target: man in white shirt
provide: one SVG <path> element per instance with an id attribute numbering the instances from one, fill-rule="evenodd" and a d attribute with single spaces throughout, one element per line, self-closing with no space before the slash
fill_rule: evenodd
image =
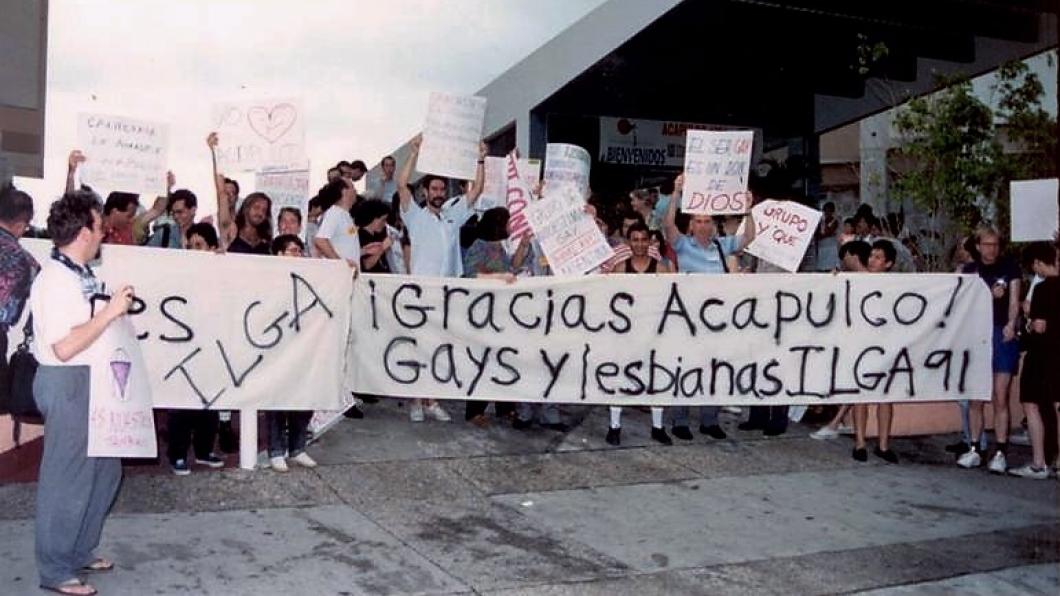
<path id="1" fill-rule="evenodd" d="M 427 191 L 427 202 L 422 208 L 416 203 L 408 184 L 416 164 L 423 135 L 419 135 L 411 141 L 411 154 L 398 176 L 397 188 L 400 198 L 401 215 L 409 235 L 411 246 L 410 273 L 414 275 L 433 277 L 462 277 L 463 270 L 459 241 L 460 228 L 469 218 L 475 203 L 482 193 L 484 181 L 484 166 L 487 150 L 485 144 L 481 143 L 475 179 L 464 198 L 449 202 L 447 179 L 436 175 L 426 175 L 423 183 Z M 451 418 L 438 403 L 432 400 L 427 400 L 426 412 L 439 421 L 447 421 Z M 409 417 L 414 423 L 424 420 L 424 404 L 418 399 L 413 401 Z"/>
<path id="2" fill-rule="evenodd" d="M 338 178 L 325 185 L 318 194 L 318 199 L 325 210 L 313 242 L 322 257 L 332 259 L 345 259 L 352 267 L 357 268 L 360 261 L 360 244 L 357 229 L 349 211 L 356 200 L 356 192 L 351 182 L 344 178 Z"/>
<path id="3" fill-rule="evenodd" d="M 111 324 L 126 314 L 133 300 L 133 288 L 124 285 L 106 303 L 93 301 L 101 298 L 101 285 L 87 264 L 96 256 L 103 238 L 102 205 L 95 193 L 79 191 L 66 194 L 51 206 L 47 224 L 54 246 L 51 256 L 32 286 L 30 301 L 39 367 L 34 378 L 34 397 L 45 421 L 45 437 L 37 490 L 36 515 L 36 555 L 41 587 L 69 594 L 95 594 L 95 590 L 77 577 L 85 571 L 109 571 L 114 565 L 108 560 L 94 557 L 93 551 L 99 545 L 104 519 L 118 491 L 122 474 L 120 458 L 87 457 L 88 439 L 90 366 L 109 366 L 110 356 L 97 347 L 97 341 Z"/>

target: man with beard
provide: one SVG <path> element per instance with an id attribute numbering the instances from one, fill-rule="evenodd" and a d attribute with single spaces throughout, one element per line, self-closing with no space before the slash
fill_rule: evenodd
<path id="1" fill-rule="evenodd" d="M 427 192 L 427 202 L 422 208 L 416 203 L 408 184 L 415 167 L 423 136 L 418 134 L 411 143 L 411 155 L 403 166 L 397 181 L 401 212 L 411 243 L 410 274 L 433 277 L 461 277 L 463 273 L 462 259 L 459 246 L 460 228 L 470 217 L 475 203 L 482 192 L 484 180 L 484 165 L 487 152 L 485 144 L 481 143 L 475 179 L 464 198 L 448 202 L 448 181 L 443 177 L 430 174 L 424 177 L 423 185 Z M 439 421 L 447 421 L 451 418 L 438 403 L 428 399 L 426 412 Z M 414 400 L 409 417 L 414 423 L 424 420 L 424 406 L 421 400 Z"/>

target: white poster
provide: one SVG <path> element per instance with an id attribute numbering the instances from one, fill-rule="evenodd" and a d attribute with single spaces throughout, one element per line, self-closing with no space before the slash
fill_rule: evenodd
<path id="1" fill-rule="evenodd" d="M 268 168 L 294 170 L 304 168 L 306 161 L 304 114 L 300 100 L 288 98 L 225 102 L 213 105 L 213 125 L 220 141 L 217 148 L 218 166 L 221 171 L 230 175 L 236 172 L 253 172 Z"/>
<path id="2" fill-rule="evenodd" d="M 684 166 L 686 134 L 690 130 L 732 130 L 750 128 L 711 124 L 612 117 L 601 117 L 599 121 L 600 143 L 599 162 L 612 164 L 680 168 Z M 755 138 L 753 159 L 756 163 L 762 156 L 763 134 L 761 129 L 755 128 L 754 133 Z"/>
<path id="3" fill-rule="evenodd" d="M 1057 178 L 1046 179 L 1015 181 L 1010 182 L 1010 200 L 1012 241 L 1027 241 L 1052 240 L 1060 224 L 1060 215 L 1058 215 L 1058 196 L 1060 196 L 1060 186 Z"/>
<path id="4" fill-rule="evenodd" d="M 591 160 L 589 153 L 581 147 L 575 145 L 555 143 L 548 143 L 546 149 L 545 167 L 543 179 L 547 192 L 553 192 L 563 185 L 572 185 L 582 197 L 588 198 L 589 192 L 589 179 Z"/>
<path id="5" fill-rule="evenodd" d="M 431 92 L 422 142 L 417 161 L 417 170 L 460 180 L 471 180 L 475 178 L 486 108 L 486 97 L 465 96 L 436 92 Z"/>
<path id="6" fill-rule="evenodd" d="M 517 246 L 522 237 L 531 232 L 531 227 L 527 217 L 527 210 L 534 198 L 529 182 L 524 178 L 513 150 L 505 159 L 506 194 L 505 205 L 508 209 L 510 216 L 508 227 L 510 244 Z"/>
<path id="7" fill-rule="evenodd" d="M 215 253 L 104 244 L 101 265 L 94 270 L 109 292 L 127 284 L 135 287 L 136 296 L 129 320 L 136 332 L 149 374 L 150 392 L 155 406 L 167 408 L 232 410 L 245 408 L 301 410 L 338 409 L 343 400 L 352 279 L 348 265 L 334 260 Z M 27 240 L 22 243 L 41 262 L 48 262 L 51 241 Z"/>
<path id="8" fill-rule="evenodd" d="M 509 285 L 490 280 L 365 275 L 354 287 L 354 344 L 356 389 L 362 392 L 406 397 L 628 405 L 756 405 L 931 401 L 991 398 L 991 300 L 988 288 L 975 277 L 952 274 L 761 274 L 718 276 L 676 275 L 639 276 L 635 283 L 623 275 L 526 278 Z"/>
<path id="9" fill-rule="evenodd" d="M 112 191 L 121 191 L 153 197 L 167 195 L 168 128 L 166 124 L 131 119 L 126 117 L 94 114 L 79 114 L 77 143 L 88 159 L 78 168 L 81 182 L 91 187 L 103 196 Z"/>
<path id="10" fill-rule="evenodd" d="M 476 202 L 475 210 L 481 212 L 500 206 L 506 206 L 507 182 L 506 157 L 487 156 L 485 161 L 484 186 L 482 194 Z M 517 160 L 518 172 L 531 188 L 541 179 L 541 161 L 533 158 L 521 158 Z"/>
<path id="11" fill-rule="evenodd" d="M 157 438 L 154 425 L 153 404 L 148 373 L 135 332 L 127 316 L 110 324 L 91 346 L 94 364 L 90 367 L 89 418 L 87 456 L 92 457 L 119 457 L 152 458 L 157 456 Z M 100 309 L 103 303 L 96 303 Z"/>
<path id="12" fill-rule="evenodd" d="M 751 208 L 751 197 L 747 190 L 753 139 L 753 131 L 715 131 L 689 130 L 686 145 L 684 172 L 685 179 L 681 210 L 688 213 L 708 215 L 744 214 Z"/>
<path id="13" fill-rule="evenodd" d="M 299 210 L 304 224 L 308 210 L 309 193 L 310 183 L 308 169 L 286 171 L 264 171 L 255 173 L 255 190 L 266 194 L 272 200 L 272 212 L 274 220 L 274 229 L 276 229 L 280 210 L 285 207 L 292 207 Z"/>
<path id="14" fill-rule="evenodd" d="M 756 232 L 754 240 L 746 247 L 745 251 L 790 272 L 797 272 L 822 215 L 819 211 L 792 201 L 766 200 L 754 206 L 752 211 Z"/>
<path id="15" fill-rule="evenodd" d="M 526 211 L 527 218 L 537 241 L 544 252 L 553 274 L 560 276 L 578 276 L 594 269 L 611 258 L 614 252 L 592 217 L 585 213 L 585 201 L 576 188 L 570 185 L 562 185 L 554 192 L 550 189 L 542 199 L 531 204 Z"/>

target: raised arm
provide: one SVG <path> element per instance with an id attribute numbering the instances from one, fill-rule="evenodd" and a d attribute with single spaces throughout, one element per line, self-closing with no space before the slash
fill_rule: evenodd
<path id="1" fill-rule="evenodd" d="M 468 191 L 467 198 L 468 208 L 472 208 L 477 200 L 481 195 L 484 189 L 484 166 L 486 157 L 488 153 L 488 148 L 484 142 L 480 142 L 479 149 L 479 157 L 477 165 L 475 178 Z"/>
<path id="2" fill-rule="evenodd" d="M 749 210 L 745 218 L 744 224 L 744 230 L 739 242 L 736 252 L 743 250 L 747 246 L 754 240 L 756 233 L 756 226 L 753 217 L 753 213 Z"/>
<path id="3" fill-rule="evenodd" d="M 410 153 L 397 176 L 396 182 L 400 200 L 400 207 L 402 212 L 407 212 L 413 200 L 412 192 L 409 190 L 408 185 L 415 167 L 422 139 L 422 134 L 419 134 L 410 141 Z"/>
<path id="4" fill-rule="evenodd" d="M 75 190 L 75 173 L 80 164 L 84 162 L 86 158 L 82 151 L 74 149 L 68 156 L 68 167 L 66 179 L 65 192 L 73 192 Z"/>
<path id="5" fill-rule="evenodd" d="M 676 177 L 674 184 L 674 191 L 672 194 L 662 222 L 662 230 L 667 243 L 673 245 L 674 241 L 679 237 L 680 233 L 676 225 L 676 214 L 677 204 L 680 203 L 683 190 L 684 176 L 682 174 Z"/>

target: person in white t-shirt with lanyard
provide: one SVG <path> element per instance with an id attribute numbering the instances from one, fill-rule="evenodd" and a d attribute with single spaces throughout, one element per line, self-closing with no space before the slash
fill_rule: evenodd
<path id="1" fill-rule="evenodd" d="M 409 181 L 415 168 L 423 135 L 417 135 L 410 144 L 411 154 L 402 167 L 397 180 L 401 213 L 411 244 L 410 274 L 415 276 L 438 277 L 462 277 L 463 267 L 459 243 L 459 228 L 470 218 L 473 208 L 483 189 L 484 181 L 484 166 L 487 149 L 484 143 L 480 143 L 478 163 L 474 180 L 465 197 L 449 202 L 448 191 L 448 182 L 444 177 L 428 174 L 422 182 L 428 194 L 426 204 L 422 207 L 417 204 L 409 187 Z M 410 419 L 414 422 L 423 421 L 425 411 L 439 421 L 450 421 L 450 416 L 436 401 L 414 399 L 410 411 Z"/>
<path id="2" fill-rule="evenodd" d="M 99 544 L 104 520 L 117 494 L 123 476 L 120 458 L 88 457 L 88 437 L 90 366 L 109 367 L 109 355 L 96 348 L 96 343 L 110 325 L 126 314 L 134 297 L 132 286 L 122 286 L 109 300 L 88 264 L 98 253 L 103 237 L 102 205 L 97 195 L 87 191 L 69 192 L 51 206 L 47 224 L 54 246 L 51 257 L 33 283 L 29 301 L 35 339 L 35 354 L 39 364 L 33 383 L 34 398 L 45 420 L 44 450 L 40 466 L 36 505 L 36 556 L 41 588 L 65 594 L 94 594 L 96 589 L 80 580 L 81 573 L 110 571 L 115 564 L 92 553 Z"/>

